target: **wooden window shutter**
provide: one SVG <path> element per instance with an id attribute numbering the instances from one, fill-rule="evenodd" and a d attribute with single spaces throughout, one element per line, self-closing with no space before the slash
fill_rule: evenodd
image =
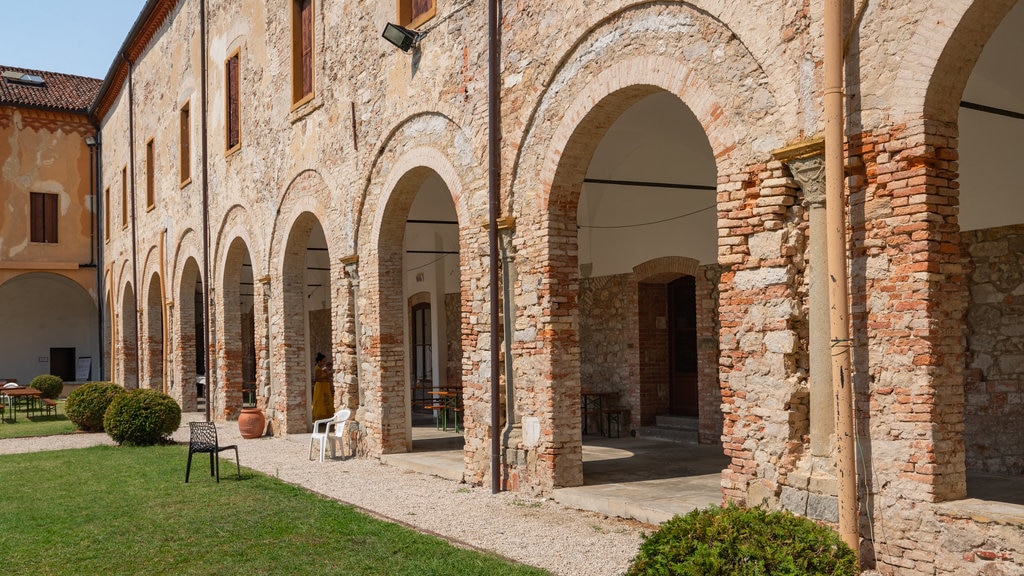
<path id="1" fill-rule="evenodd" d="M 59 198 L 57 194 L 43 194 L 44 200 L 44 212 L 45 242 L 54 243 L 58 243 L 58 200 Z"/>
<path id="2" fill-rule="evenodd" d="M 421 22 L 432 16 L 435 10 L 435 0 L 411 0 L 411 22 Z"/>
<path id="3" fill-rule="evenodd" d="M 302 84 L 301 88 L 303 97 L 312 93 L 313 89 L 313 19 L 312 0 L 301 0 L 300 16 L 301 24 L 301 56 Z"/>
<path id="4" fill-rule="evenodd" d="M 230 149 L 238 145 L 240 141 L 239 94 L 239 58 L 237 53 L 228 60 L 226 68 L 227 92 L 227 148 Z"/>
<path id="5" fill-rule="evenodd" d="M 180 115 L 180 181 L 183 183 L 190 179 L 190 109 L 187 102 L 184 107 L 182 107 Z"/>
<path id="6" fill-rule="evenodd" d="M 30 196 L 30 215 L 31 225 L 30 240 L 33 242 L 45 242 L 44 201 L 44 194 L 32 192 Z"/>
<path id="7" fill-rule="evenodd" d="M 30 193 L 30 242 L 49 243 L 58 243 L 58 195 L 45 193 Z"/>
<path id="8" fill-rule="evenodd" d="M 146 143 L 146 196 L 147 208 L 152 208 L 155 204 L 155 180 L 154 167 L 155 163 L 154 158 L 154 143 L 152 139 Z"/>

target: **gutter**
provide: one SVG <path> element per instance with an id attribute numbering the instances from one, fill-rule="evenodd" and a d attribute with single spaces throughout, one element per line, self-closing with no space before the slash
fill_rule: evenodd
<path id="1" fill-rule="evenodd" d="M 202 201 L 203 272 L 203 319 L 204 341 L 203 351 L 206 374 L 206 382 L 204 386 L 205 404 L 205 420 L 211 422 L 211 390 L 215 381 L 210 351 L 212 345 L 210 325 L 210 290 L 211 284 L 209 254 L 209 224 L 208 161 L 207 85 L 208 80 L 206 21 L 206 0 L 200 0 L 200 49 L 201 71 L 201 133 L 202 167 L 201 173 Z"/>
<path id="2" fill-rule="evenodd" d="M 132 273 L 133 290 L 135 294 L 135 310 L 133 310 L 133 320 L 135 331 L 135 337 L 133 343 L 135 353 L 136 373 L 136 387 L 141 386 L 140 375 L 141 359 L 139 351 L 139 339 L 138 304 L 140 296 L 140 288 L 138 283 L 137 266 L 137 236 L 136 197 L 134 118 L 134 96 L 132 75 L 133 71 L 133 63 L 123 51 L 121 55 L 128 66 L 128 79 L 129 153 L 130 179 L 131 225 Z"/>

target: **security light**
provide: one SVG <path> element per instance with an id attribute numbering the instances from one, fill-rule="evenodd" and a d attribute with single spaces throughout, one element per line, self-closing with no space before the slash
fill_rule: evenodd
<path id="1" fill-rule="evenodd" d="M 382 33 L 382 37 L 404 52 L 408 52 L 410 48 L 414 47 L 418 42 L 421 35 L 396 24 L 388 23 Z"/>

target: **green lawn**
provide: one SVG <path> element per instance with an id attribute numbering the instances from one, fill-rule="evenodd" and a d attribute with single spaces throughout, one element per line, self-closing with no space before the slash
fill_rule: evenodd
<path id="1" fill-rule="evenodd" d="M 73 433 L 77 427 L 67 419 L 64 412 L 65 400 L 58 400 L 55 415 L 35 415 L 28 417 L 20 409 L 15 422 L 10 406 L 5 406 L 3 417 L 0 421 L 0 439 L 35 436 L 46 436 Z"/>
<path id="2" fill-rule="evenodd" d="M 244 468 L 238 481 L 233 461 L 221 460 L 221 483 L 210 478 L 208 455 L 194 457 L 191 482 L 184 484 L 187 446 L 173 445 L 142 448 L 108 447 L 0 456 L 0 569 L 4 574 L 63 575 L 171 574 L 404 575 L 538 575 L 546 572 L 480 553 L 457 548 L 440 539 L 368 517 L 349 507 Z"/>

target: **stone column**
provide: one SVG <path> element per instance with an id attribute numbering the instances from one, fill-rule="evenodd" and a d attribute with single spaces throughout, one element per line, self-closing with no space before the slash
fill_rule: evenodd
<path id="1" fill-rule="evenodd" d="M 810 441 L 812 456 L 828 457 L 831 447 L 831 438 L 834 432 L 834 416 L 829 343 L 830 339 L 826 231 L 824 160 L 820 142 L 813 141 L 799 149 L 797 156 L 783 159 L 803 191 L 804 204 L 808 211 L 808 286 L 809 332 L 808 336 L 810 408 Z"/>

